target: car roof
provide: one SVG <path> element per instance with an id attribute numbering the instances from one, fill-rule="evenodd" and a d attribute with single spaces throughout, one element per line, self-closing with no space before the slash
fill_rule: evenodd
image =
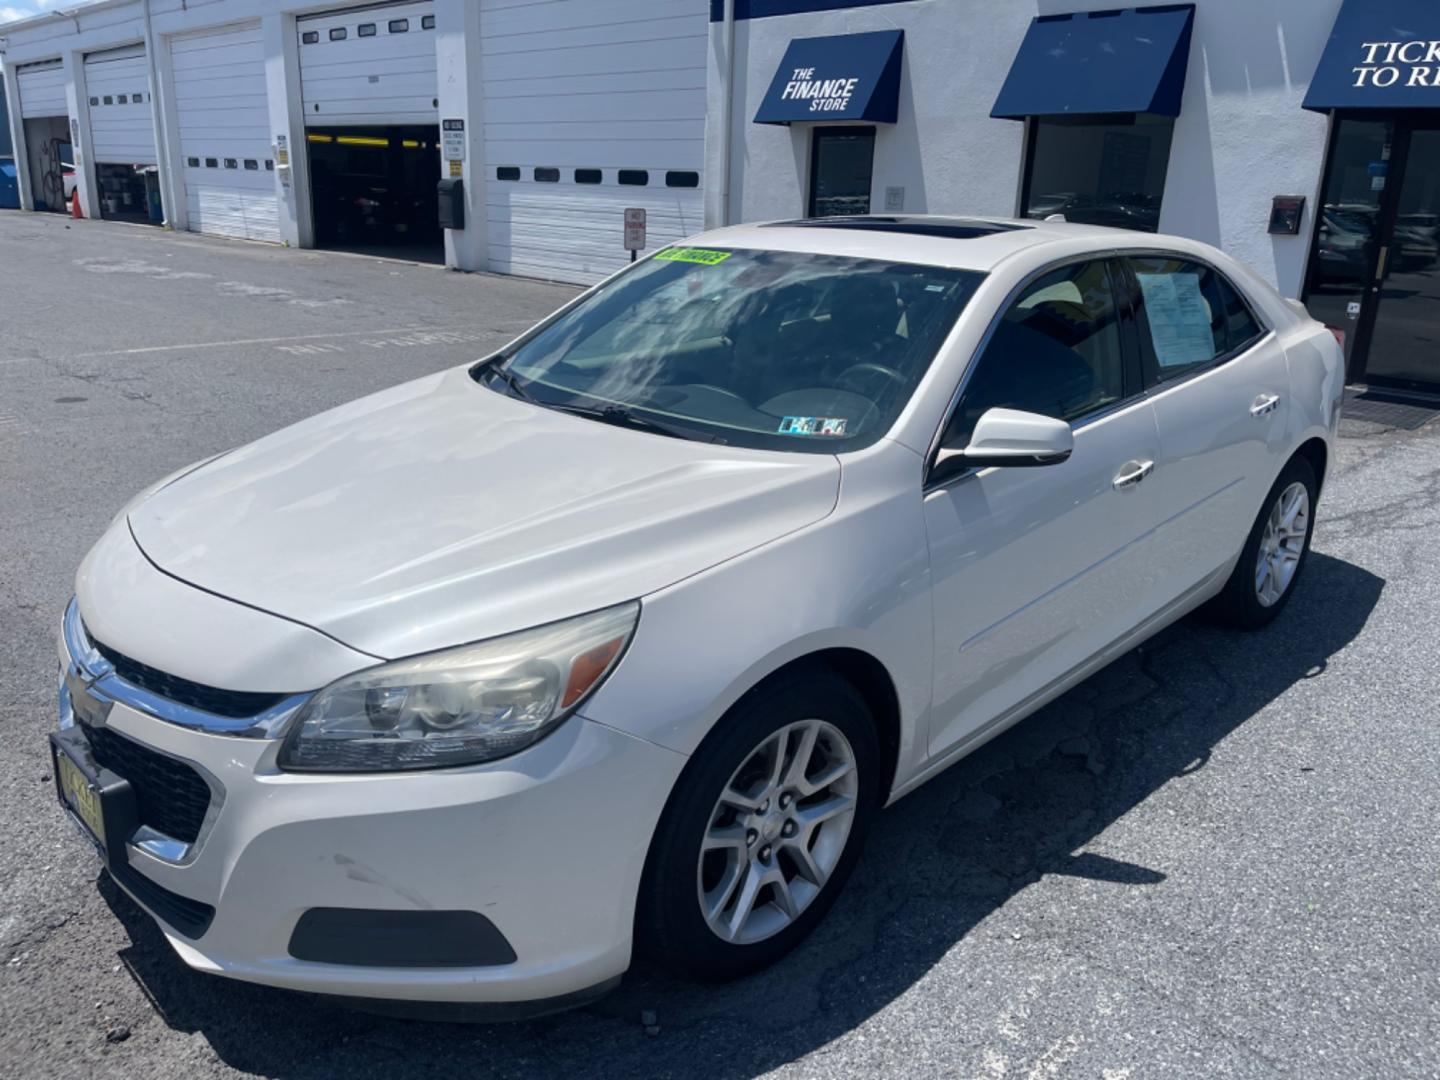
<path id="1" fill-rule="evenodd" d="M 1072 251 L 1093 246 L 1095 251 L 1139 248 L 1201 253 L 1195 241 L 1132 230 L 1056 221 L 981 216 L 971 217 L 906 214 L 773 221 L 727 227 L 706 232 L 687 241 L 690 245 L 837 255 L 940 266 L 987 272 L 1014 255 L 1051 245 Z"/>

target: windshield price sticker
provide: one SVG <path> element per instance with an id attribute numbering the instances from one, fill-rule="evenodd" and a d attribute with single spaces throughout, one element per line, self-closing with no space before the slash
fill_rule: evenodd
<path id="1" fill-rule="evenodd" d="M 799 417 L 788 416 L 783 418 L 778 430 L 778 434 L 789 435 L 831 437 L 842 437 L 846 434 L 847 418 Z"/>
<path id="2" fill-rule="evenodd" d="M 656 254 L 654 258 L 660 260 L 693 263 L 704 265 L 715 265 L 731 257 L 732 252 L 697 248 L 669 248 Z"/>

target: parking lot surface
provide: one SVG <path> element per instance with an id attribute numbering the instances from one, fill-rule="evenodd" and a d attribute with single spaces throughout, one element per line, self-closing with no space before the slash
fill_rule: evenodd
<path id="1" fill-rule="evenodd" d="M 882 815 L 849 889 L 813 939 L 775 969 L 732 986 L 698 986 L 637 970 L 613 996 L 581 1011 L 516 1025 L 470 1026 L 378 1017 L 325 1002 L 189 972 L 147 917 L 108 881 L 55 802 L 45 735 L 54 723 L 55 630 L 81 556 L 132 492 L 181 465 L 384 386 L 481 356 L 574 294 L 566 287 L 32 215 L 0 214 L 0 924 L 0 1075 L 22 1077 L 404 1077 L 425 1075 L 710 1077 L 880 1075 L 1002 1078 L 1191 1076 L 1440 1077 L 1440 661 L 1440 430 L 1403 433 L 1350 423 L 1320 508 L 1313 558 L 1293 602 L 1271 629 L 1246 637 L 1187 620 L 1118 662 Z"/>

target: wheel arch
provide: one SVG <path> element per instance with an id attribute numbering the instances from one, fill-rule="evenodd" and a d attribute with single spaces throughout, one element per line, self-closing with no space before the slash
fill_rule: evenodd
<path id="1" fill-rule="evenodd" d="M 1302 457 L 1311 465 L 1317 480 L 1317 497 L 1323 490 L 1330 458 L 1330 448 L 1327 442 L 1322 438 L 1315 436 L 1302 443 L 1291 456 L 1291 460 Z"/>

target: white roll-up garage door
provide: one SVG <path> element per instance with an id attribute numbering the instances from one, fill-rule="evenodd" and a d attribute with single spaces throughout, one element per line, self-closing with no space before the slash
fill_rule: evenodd
<path id="1" fill-rule="evenodd" d="M 151 104 L 149 100 L 148 64 L 143 43 L 87 55 L 84 60 L 85 81 L 94 160 L 98 163 L 129 164 L 156 164 L 157 158 Z"/>
<path id="2" fill-rule="evenodd" d="M 369 7 L 308 17 L 297 20 L 304 115 L 307 126 L 354 126 L 425 125 L 438 123 L 436 36 L 432 2 Z"/>
<path id="3" fill-rule="evenodd" d="M 278 192 L 270 146 L 268 98 L 260 28 L 257 24 L 171 38 L 170 44 L 188 223 L 192 231 L 273 242 L 280 242 Z"/>
<path id="4" fill-rule="evenodd" d="M 68 115 L 66 80 L 61 59 L 17 66 L 17 79 L 19 87 L 21 115 L 26 119 Z"/>
<path id="5" fill-rule="evenodd" d="M 622 246 L 624 208 L 645 208 L 650 251 L 699 231 L 703 226 L 703 176 L 708 0 L 482 0 L 482 26 L 487 244 L 491 270 L 589 284 L 629 260 Z"/>

